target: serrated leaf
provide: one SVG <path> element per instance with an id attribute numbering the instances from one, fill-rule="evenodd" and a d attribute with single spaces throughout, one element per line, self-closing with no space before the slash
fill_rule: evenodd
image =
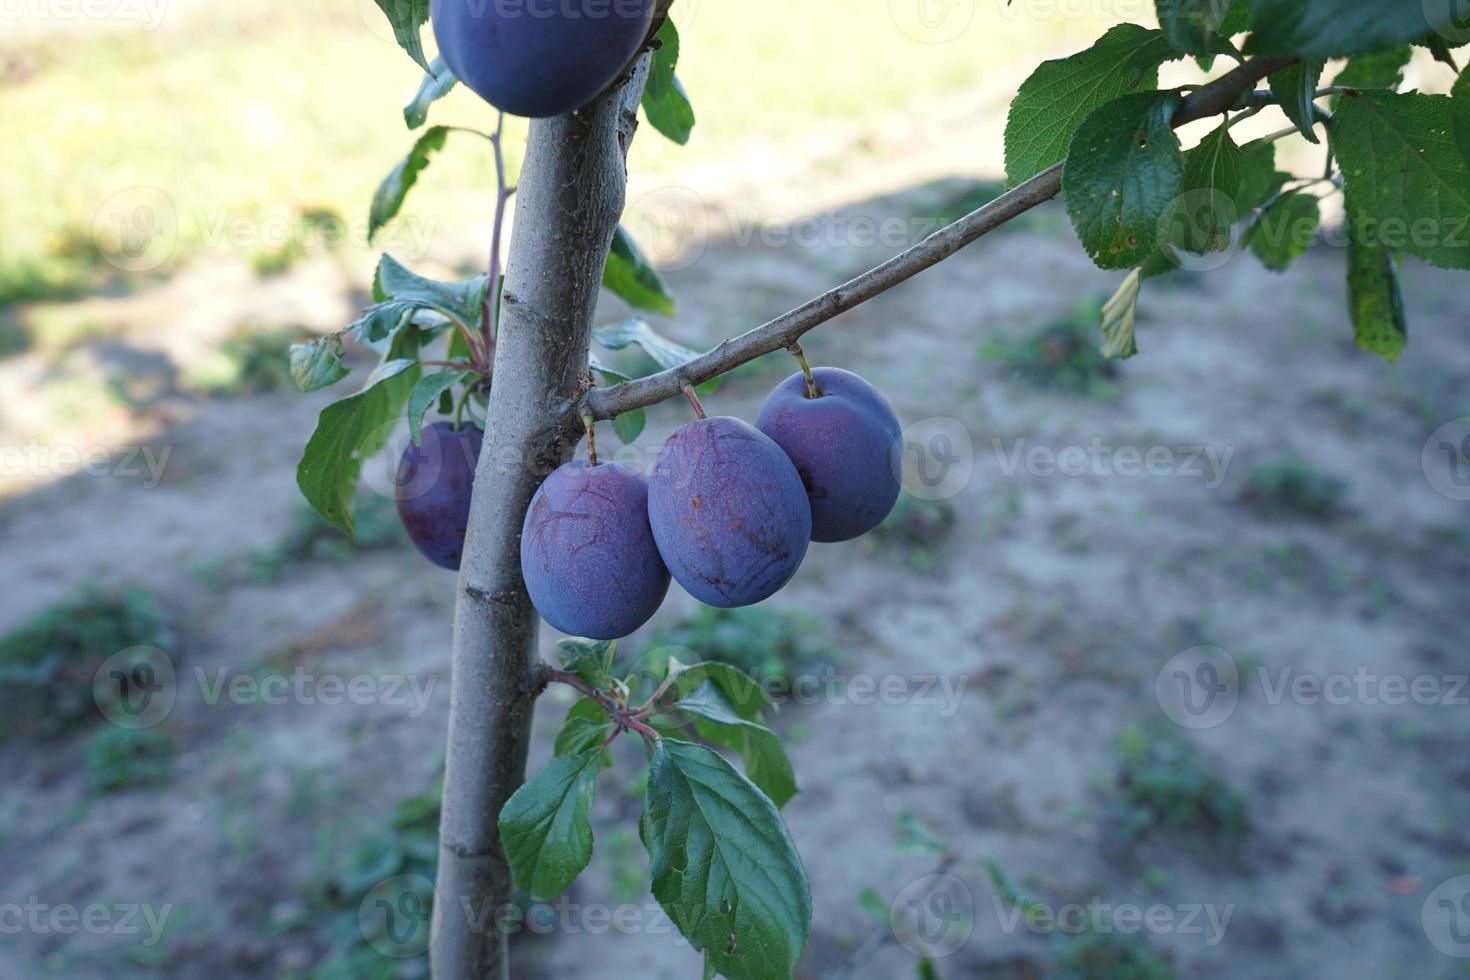
<path id="1" fill-rule="evenodd" d="M 646 415 L 644 409 L 640 408 L 621 413 L 613 419 L 613 428 L 620 441 L 625 444 L 632 444 L 644 430 L 646 423 Z"/>
<path id="2" fill-rule="evenodd" d="M 1412 57 L 1412 46 L 1402 45 L 1387 50 L 1357 55 L 1351 58 L 1333 80 L 1332 85 L 1359 89 L 1380 88 L 1394 89 L 1403 81 L 1404 68 Z M 1335 96 L 1334 103 L 1343 97 Z"/>
<path id="3" fill-rule="evenodd" d="M 695 121 L 695 115 L 690 102 L 675 74 L 680 50 L 679 34 L 673 20 L 667 19 L 656 36 L 661 43 L 654 51 L 646 84 L 642 97 L 642 103 L 647 119 L 656 130 L 679 145 L 688 143 Z"/>
<path id="4" fill-rule="evenodd" d="M 693 947 L 705 953 L 706 964 L 730 980 L 766 980 L 789 977 L 806 942 L 811 922 L 811 894 L 798 854 L 773 803 L 717 753 L 708 748 L 665 738 L 658 742 L 650 765 L 641 830 L 650 858 L 652 893 Z"/>
<path id="5" fill-rule="evenodd" d="M 1250 248 L 1268 269 L 1278 272 L 1284 272 L 1294 259 L 1300 256 L 1311 242 L 1320 224 L 1320 203 L 1314 195 L 1300 191 L 1293 191 L 1280 196 L 1254 219 L 1245 236 Z"/>
<path id="6" fill-rule="evenodd" d="M 432 71 L 423 53 L 420 28 L 429 19 L 429 0 L 374 0 L 388 19 L 398 43 L 415 62 L 426 71 Z"/>
<path id="7" fill-rule="evenodd" d="M 1304 58 L 1327 59 L 1383 50 L 1414 41 L 1452 21 L 1458 0 L 1254 0 L 1251 21 L 1251 36 L 1244 47 L 1248 54 L 1294 56 Z"/>
<path id="8" fill-rule="evenodd" d="M 584 697 L 575 702 L 569 710 L 554 743 L 555 755 L 577 755 L 587 751 L 598 750 L 613 731 L 613 722 L 605 709 L 594 700 Z M 607 768 L 612 762 L 610 754 L 604 753 L 601 768 Z"/>
<path id="9" fill-rule="evenodd" d="M 431 156 L 444 147 L 450 128 L 446 126 L 436 126 L 428 129 L 417 139 L 409 153 L 384 179 L 374 193 L 370 207 L 368 237 L 370 242 L 377 231 L 398 214 L 409 191 L 415 184 L 419 174 L 428 166 Z"/>
<path id="10" fill-rule="evenodd" d="M 614 235 L 604 271 L 602 284 L 633 307 L 672 317 L 675 311 L 674 300 L 666 285 L 628 232 L 619 225 Z"/>
<path id="11" fill-rule="evenodd" d="M 1321 142 L 1313 129 L 1317 111 L 1313 99 L 1325 65 L 1322 60 L 1304 60 L 1295 62 L 1269 76 L 1268 81 L 1271 92 L 1288 118 L 1308 141 L 1315 144 Z"/>
<path id="12" fill-rule="evenodd" d="M 291 345 L 289 359 L 291 377 L 301 391 L 309 392 L 330 386 L 348 375 L 351 371 L 343 363 L 340 356 L 340 341 L 336 336 L 311 340 L 305 343 Z"/>
<path id="13" fill-rule="evenodd" d="M 573 755 L 556 755 L 507 801 L 498 817 L 501 840 L 517 886 L 537 899 L 550 901 L 562 893 L 589 863 L 594 845 L 589 815 L 595 798 L 595 781 L 600 768 L 600 751 L 596 748 Z"/>
<path id="14" fill-rule="evenodd" d="M 375 369 L 362 391 L 324 407 L 296 470 L 297 485 L 310 505 L 328 522 L 350 534 L 356 533 L 352 517 L 352 504 L 363 461 L 386 444 L 411 389 L 418 379 L 417 340 L 410 331 L 398 335 L 390 352 L 394 356 Z"/>
<path id="15" fill-rule="evenodd" d="M 1364 238 L 1389 251 L 1402 250 L 1442 268 L 1470 268 L 1470 172 L 1453 136 L 1453 99 L 1443 95 L 1399 94 L 1378 91 L 1343 99 L 1332 121 L 1333 143 L 1346 184 L 1346 206 L 1354 226 Z"/>
<path id="16" fill-rule="evenodd" d="M 680 693 L 689 691 L 706 681 L 712 681 L 740 718 L 749 720 L 758 719 L 766 708 L 775 708 L 775 704 L 764 687 L 739 668 L 721 661 L 704 661 L 686 665 L 674 658 L 668 658 L 668 672 L 676 677 Z"/>
<path id="17" fill-rule="evenodd" d="M 1465 165 L 1470 168 L 1470 66 L 1459 77 L 1452 90 L 1452 114 L 1455 137 Z"/>
<path id="18" fill-rule="evenodd" d="M 1156 9 L 1161 28 L 1175 50 L 1183 54 L 1200 55 L 1212 54 L 1210 41 L 1231 5 L 1231 0 L 1156 0 Z"/>
<path id="19" fill-rule="evenodd" d="M 1154 88 L 1157 83 L 1159 65 L 1178 57 L 1162 31 L 1149 30 L 1130 23 L 1113 27 L 1089 49 L 1068 58 L 1044 62 L 1024 81 L 1010 107 L 1004 136 L 1007 182 L 1016 185 L 1066 157 L 1075 133 L 1092 112 L 1125 93 Z"/>
<path id="20" fill-rule="evenodd" d="M 454 74 L 441 57 L 436 56 L 430 63 L 427 72 L 414 97 L 402 110 L 406 126 L 412 130 L 426 123 L 431 104 L 446 95 L 458 81 Z"/>
<path id="21" fill-rule="evenodd" d="M 1100 267 L 1111 269 L 1134 268 L 1150 256 L 1159 245 L 1160 233 L 1181 192 L 1184 169 L 1183 155 L 1169 122 L 1181 101 L 1176 93 L 1157 92 L 1125 96 L 1093 112 L 1076 132 L 1068 154 L 1062 185 L 1068 212 L 1086 251 Z"/>
<path id="22" fill-rule="evenodd" d="M 567 637 L 557 641 L 557 656 L 564 669 L 575 674 L 594 688 L 607 688 L 611 682 L 611 672 L 617 646 L 617 640 L 594 640 L 577 637 Z"/>
<path id="23" fill-rule="evenodd" d="M 1235 201 L 1240 191 L 1244 165 L 1242 150 L 1234 142 L 1226 125 L 1222 124 L 1184 154 L 1184 175 L 1179 202 L 1172 217 L 1170 242 L 1180 248 L 1196 253 L 1223 251 L 1230 245 L 1232 228 L 1239 216 Z"/>
<path id="24" fill-rule="evenodd" d="M 1349 222 L 1347 229 L 1347 253 L 1349 305 L 1356 345 L 1361 349 L 1377 354 L 1390 363 L 1395 362 L 1407 343 L 1407 324 L 1397 260 L 1392 252 L 1373 243 L 1360 240 Z"/>
<path id="25" fill-rule="evenodd" d="M 747 775 L 780 809 L 799 792 L 794 772 L 779 737 L 767 727 L 752 718 L 742 717 L 712 679 L 705 679 L 691 688 L 687 685 L 691 675 L 680 676 L 680 696 L 673 707 L 696 718 L 696 729 L 702 737 L 741 752 Z"/>
<path id="26" fill-rule="evenodd" d="M 420 445 L 423 420 L 424 415 L 432 404 L 456 385 L 464 383 L 477 374 L 473 370 L 447 369 L 421 378 L 414 386 L 409 397 L 407 407 L 407 418 L 413 445 Z"/>
<path id="27" fill-rule="evenodd" d="M 662 369 L 674 368 L 698 356 L 698 352 L 661 336 L 645 321 L 636 316 L 619 322 L 594 328 L 593 337 L 601 345 L 613 350 L 622 349 L 635 344 L 642 348 Z"/>
<path id="28" fill-rule="evenodd" d="M 1142 269 L 1134 269 L 1125 278 L 1113 295 L 1103 306 L 1101 312 L 1101 327 L 1105 339 L 1099 350 L 1106 359 L 1127 359 L 1137 354 L 1135 330 L 1137 303 L 1141 287 Z"/>

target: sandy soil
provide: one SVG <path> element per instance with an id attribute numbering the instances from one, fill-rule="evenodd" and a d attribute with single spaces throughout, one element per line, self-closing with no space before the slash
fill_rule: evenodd
<path id="1" fill-rule="evenodd" d="M 1275 693 L 1282 676 L 1452 678 L 1465 672 L 1466 504 L 1435 491 L 1420 458 L 1431 432 L 1467 412 L 1463 295 L 1449 276 L 1410 266 L 1411 348 L 1394 368 L 1353 350 L 1344 315 L 1340 251 L 1318 247 L 1280 278 L 1239 257 L 1210 274 L 1146 287 L 1137 358 L 1121 366 L 1112 399 L 1038 390 L 980 352 L 987 338 L 1023 336 L 1115 284 L 1088 263 L 1054 205 L 1021 228 L 999 234 L 813 335 L 812 361 L 857 369 L 886 393 L 918 438 L 951 431 L 974 467 L 949 500 L 956 519 L 921 572 L 899 546 L 816 545 L 796 581 L 771 603 L 817 617 L 839 681 L 818 704 L 789 704 L 780 717 L 803 791 L 784 811 L 810 875 L 816 914 L 803 976 L 827 976 L 876 930 L 855 900 L 864 887 L 932 909 L 933 859 L 893 853 L 895 819 L 910 809 L 953 844 L 966 939 L 937 962 L 941 976 L 1044 976 L 1067 937 L 1016 925 L 981 862 L 990 858 L 1050 909 L 1093 901 L 1167 909 L 1176 924 L 1135 934 L 1188 977 L 1450 977 L 1459 965 L 1431 942 L 1420 916 L 1433 889 L 1470 868 L 1463 709 L 1451 699 L 1395 705 L 1361 693 L 1335 704 Z M 141 952 L 143 936 L 29 929 L 5 937 L 10 975 L 252 977 L 307 969 L 324 955 L 319 935 L 300 923 L 315 883 L 401 799 L 431 786 L 444 734 L 453 579 L 401 548 L 292 564 L 270 582 L 218 575 L 287 534 L 300 508 L 292 470 L 323 397 L 282 393 L 209 401 L 170 392 L 169 365 L 255 311 L 289 309 L 292 323 L 333 327 L 361 298 L 337 263 L 300 265 L 261 296 L 236 269 L 196 268 L 151 294 L 99 302 L 123 332 L 82 348 L 98 359 L 120 344 L 163 391 L 152 412 L 120 421 L 107 440 L 169 451 L 161 476 L 42 477 L 0 507 L 0 622 L 7 628 L 87 581 L 135 581 L 160 591 L 188 623 L 178 704 L 168 723 L 184 745 L 167 786 L 96 798 L 86 789 L 81 739 L 0 747 L 0 903 L 145 903 L 174 910 L 164 941 Z M 904 216 L 923 228 L 961 185 L 922 183 L 951 167 L 935 157 L 905 170 L 912 143 L 868 137 L 838 157 L 813 159 L 775 187 L 699 183 L 701 206 L 717 217 L 696 260 L 668 273 L 686 316 L 670 332 L 696 347 L 759 321 L 871 264 L 892 246 L 851 244 L 862 219 Z M 1220 647 L 1242 675 L 1231 713 L 1207 728 L 1170 727 L 1246 800 L 1252 829 L 1238 846 L 1205 850 L 1169 831 L 1124 848 L 1109 813 L 1119 763 L 1112 741 L 1125 725 L 1170 725 L 1155 689 L 1178 653 L 1203 645 Z M 692 977 L 697 957 L 652 923 L 629 934 L 584 928 L 518 942 L 518 976 Z M 206 677 L 289 673 L 298 666 L 313 675 L 409 676 L 422 692 L 362 705 L 208 703 Z M 618 876 L 642 870 L 633 830 L 638 752 L 630 744 L 599 789 L 598 854 L 571 894 L 577 903 L 621 903 Z M 1243 494 L 1251 471 L 1291 454 L 1346 482 L 1342 513 L 1326 521 L 1270 513 Z M 786 365 L 779 359 L 710 395 L 711 410 L 749 417 Z M 742 233 L 733 201 L 761 221 L 808 215 L 817 244 Z M 895 941 L 852 966 L 865 979 L 910 975 L 913 953 Z M 28 354 L 0 363 L 7 407 L 38 383 L 37 360 Z M 1099 442 L 1111 449 L 1077 475 L 1051 471 L 1044 459 Z M 552 695 L 538 712 L 533 764 L 545 758 L 566 698 Z M 862 703 L 856 678 L 904 678 L 904 703 Z M 1162 450 L 1167 472 L 1130 476 L 1121 449 Z M 660 407 L 638 445 L 651 454 L 685 413 Z M 654 624 L 674 622 L 693 602 L 677 594 Z M 954 691 L 919 689 L 930 674 Z"/>

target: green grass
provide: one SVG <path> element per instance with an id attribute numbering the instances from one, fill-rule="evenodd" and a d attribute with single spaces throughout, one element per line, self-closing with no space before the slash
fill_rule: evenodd
<path id="1" fill-rule="evenodd" d="M 0 213 L 0 304 L 69 297 L 170 271 L 202 251 L 241 256 L 269 273 L 298 258 L 301 226 L 319 214 L 342 214 L 351 225 L 350 244 L 362 246 L 369 195 L 412 143 L 399 114 L 422 74 L 394 44 L 373 5 L 355 0 L 262 0 L 169 11 L 162 29 L 150 32 L 129 26 L 0 41 L 0 51 L 23 47 L 34 76 L 3 82 L 7 139 L 0 142 L 0 170 L 13 190 Z M 654 174 L 730 161 L 743 149 L 789 145 L 812 132 L 987 85 L 1013 88 L 1039 59 L 1084 47 L 1107 26 L 1098 20 L 1028 16 L 985 7 L 965 35 L 947 44 L 922 44 L 897 28 L 888 0 L 851 0 L 840 7 L 758 0 L 742 4 L 675 4 L 683 36 L 682 79 L 700 119 L 690 145 L 680 149 L 647 129 L 633 147 L 631 170 Z M 388 230 L 396 252 L 411 251 L 439 232 L 464 232 L 489 209 L 493 193 L 488 145 L 458 132 L 421 179 L 408 205 L 414 232 Z M 118 260 L 118 249 L 141 206 L 153 208 L 169 234 L 155 237 L 146 270 Z M 462 87 L 432 109 L 431 121 L 490 129 L 493 113 Z M 518 169 L 526 123 L 516 119 L 507 126 L 507 162 Z M 841 44 L 821 43 L 840 29 Z"/>
<path id="2" fill-rule="evenodd" d="M 1218 848 L 1236 844 L 1250 829 L 1245 799 L 1219 776 L 1193 746 L 1166 729 L 1129 726 L 1120 731 L 1115 746 L 1118 765 L 1114 821 L 1123 840 L 1131 844 L 1157 832 L 1172 832 Z"/>
<path id="3" fill-rule="evenodd" d="M 674 626 L 656 630 L 643 654 L 666 647 L 685 647 L 699 660 L 715 660 L 729 663 L 766 682 L 788 682 L 802 671 L 824 659 L 831 652 L 818 638 L 821 622 L 798 612 L 761 605 L 725 610 L 702 605 Z"/>
<path id="4" fill-rule="evenodd" d="M 1090 398 L 1111 399 L 1118 393 L 1115 381 L 1118 371 L 1116 362 L 1106 359 L 1100 352 L 1099 302 L 1089 302 L 1079 306 L 1071 315 L 1026 333 L 987 340 L 981 347 L 981 356 L 1002 365 L 1008 373 L 1037 389 L 1059 391 Z"/>
<path id="5" fill-rule="evenodd" d="M 90 788 L 96 793 L 103 794 L 158 785 L 169 780 L 176 742 L 171 735 L 158 729 L 128 729 L 109 725 L 100 729 L 88 739 L 84 755 L 84 763 Z"/>
<path id="6" fill-rule="evenodd" d="M 159 598 L 152 592 L 136 587 L 108 588 L 87 585 L 71 599 L 46 608 L 0 639 L 0 737 L 17 733 L 47 737 L 59 735 L 102 717 L 94 693 L 94 677 L 105 659 L 134 647 L 156 648 L 175 656 L 180 648 L 176 623 Z M 151 650 L 138 651 L 137 663 L 155 656 Z M 127 665 L 115 664 L 127 674 Z"/>
<path id="7" fill-rule="evenodd" d="M 1298 457 L 1288 457 L 1257 467 L 1248 476 L 1241 494 L 1243 500 L 1260 511 L 1274 516 L 1295 516 L 1324 522 L 1344 513 L 1348 486 L 1344 480 L 1320 470 L 1307 461 Z"/>

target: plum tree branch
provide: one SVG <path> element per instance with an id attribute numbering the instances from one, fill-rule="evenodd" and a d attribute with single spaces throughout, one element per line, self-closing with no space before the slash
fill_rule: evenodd
<path id="1" fill-rule="evenodd" d="M 588 390 L 578 414 L 605 419 L 676 396 L 687 388 L 725 373 L 757 357 L 792 345 L 806 332 L 875 297 L 949 257 L 976 240 L 1060 193 L 1063 165 L 1058 163 L 954 222 L 882 264 L 764 324 L 721 344 L 681 365 L 646 377 Z M 1295 60 L 1288 58 L 1264 58 L 1249 61 L 1189 94 L 1174 115 L 1175 127 L 1229 111 L 1241 93 L 1252 90 L 1257 82 Z"/>

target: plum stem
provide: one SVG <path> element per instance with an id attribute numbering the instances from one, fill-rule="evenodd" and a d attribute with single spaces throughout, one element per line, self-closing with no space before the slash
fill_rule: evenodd
<path id="1" fill-rule="evenodd" d="M 591 414 L 583 416 L 583 421 L 586 429 L 588 442 L 588 452 L 589 466 L 596 467 L 598 463 L 595 435 L 595 422 Z"/>
<path id="2" fill-rule="evenodd" d="M 794 342 L 786 349 L 798 360 L 806 381 L 808 399 L 815 399 L 821 396 L 817 387 L 811 367 L 799 342 Z"/>
<path id="3" fill-rule="evenodd" d="M 693 388 L 687 384 L 682 386 L 683 393 L 693 408 L 698 419 L 703 420 L 707 417 L 705 412 Z"/>

